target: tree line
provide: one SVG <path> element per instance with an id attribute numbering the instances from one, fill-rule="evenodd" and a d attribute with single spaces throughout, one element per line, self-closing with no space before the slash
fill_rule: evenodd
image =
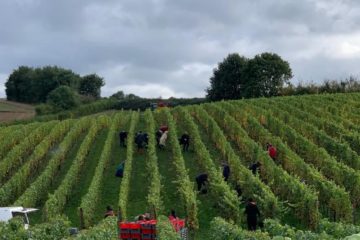
<path id="1" fill-rule="evenodd" d="M 236 53 L 232 53 L 227 56 L 213 71 L 210 81 L 210 87 L 206 89 L 206 96 L 208 100 L 213 101 L 228 99 L 234 99 L 264 97 L 283 96 L 310 94 L 333 93 L 337 93 L 356 92 L 360 91 L 360 82 L 357 78 L 352 76 L 344 80 L 326 80 L 320 83 L 306 83 L 308 84 L 298 83 L 296 86 L 289 81 L 293 76 L 292 71 L 288 62 L 284 60 L 278 55 L 274 53 L 264 53 L 256 55 L 254 58 L 247 58 Z"/>
<path id="2" fill-rule="evenodd" d="M 104 80 L 96 74 L 92 74 L 81 76 L 70 70 L 54 66 L 49 66 L 34 68 L 26 66 L 21 66 L 11 73 L 5 84 L 7 99 L 13 101 L 32 104 L 36 104 L 47 103 L 48 107 L 51 107 L 60 110 L 68 109 L 78 105 L 80 102 L 96 100 L 100 98 L 100 89 L 104 84 Z"/>

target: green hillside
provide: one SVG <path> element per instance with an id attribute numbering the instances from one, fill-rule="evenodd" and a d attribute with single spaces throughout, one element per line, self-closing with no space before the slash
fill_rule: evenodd
<path id="1" fill-rule="evenodd" d="M 131 111 L 115 111 L 74 119 L 14 125 L 0 128 L 0 207 L 15 205 L 40 208 L 32 217 L 33 224 L 41 224 L 52 221 L 59 215 L 65 215 L 74 227 L 81 227 L 80 208 L 85 229 L 78 239 L 96 236 L 100 239 L 117 239 L 115 218 L 102 221 L 107 205 L 112 206 L 116 211 L 120 210 L 124 220 L 133 221 L 137 215 L 147 212 L 158 215 L 168 215 L 173 208 L 179 217 L 187 219 L 187 226 L 195 239 L 271 239 L 278 235 L 295 239 L 342 239 L 346 236 L 360 232 L 360 93 L 338 94 L 227 101 L 141 112 Z M 261 213 L 261 219 L 266 224 L 260 233 L 247 232 L 246 217 L 244 213 L 245 203 L 248 198 L 255 198 Z M 165 149 L 156 147 L 155 132 L 164 123 L 170 128 Z M 137 131 L 149 132 L 149 146 L 144 152 L 138 152 L 134 140 Z M 198 174 L 206 172 L 209 176 L 208 191 L 205 195 L 197 192 L 195 179 Z M 185 131 L 189 133 L 191 138 L 189 152 L 184 152 L 178 140 Z M 128 148 L 120 147 L 118 133 L 122 130 L 128 131 Z M 269 157 L 266 148 L 268 142 L 277 148 L 277 156 L 275 160 Z M 231 173 L 227 183 L 222 176 L 222 166 L 225 162 L 229 165 Z M 115 177 L 116 167 L 125 160 L 124 175 L 122 179 Z M 257 162 L 262 163 L 259 171 L 255 176 L 248 167 Z M 241 200 L 235 190 L 239 186 L 242 191 Z"/>

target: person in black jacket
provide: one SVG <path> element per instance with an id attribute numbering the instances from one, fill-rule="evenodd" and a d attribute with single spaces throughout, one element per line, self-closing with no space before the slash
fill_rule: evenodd
<path id="1" fill-rule="evenodd" d="M 223 166 L 223 176 L 225 181 L 228 181 L 228 179 L 230 175 L 230 169 L 228 165 L 224 163 Z"/>
<path id="2" fill-rule="evenodd" d="M 244 212 L 247 216 L 248 231 L 256 231 L 257 223 L 257 219 L 258 215 L 260 218 L 260 212 L 257 206 L 255 201 L 251 198 L 249 198 L 248 201 L 248 203 L 245 209 L 245 212 Z"/>
<path id="3" fill-rule="evenodd" d="M 199 175 L 196 178 L 197 187 L 198 191 L 200 191 L 203 185 L 204 187 L 205 185 L 205 183 L 208 182 L 208 175 L 205 173 L 203 173 Z"/>
<path id="4" fill-rule="evenodd" d="M 261 163 L 259 162 L 252 164 L 249 168 L 252 172 L 255 176 L 257 172 L 261 165 Z"/>
<path id="5" fill-rule="evenodd" d="M 125 131 L 121 131 L 119 134 L 120 143 L 120 147 L 123 146 L 121 147 L 126 147 L 126 141 L 128 133 Z"/>
<path id="6" fill-rule="evenodd" d="M 181 137 L 180 140 L 180 144 L 184 145 L 183 146 L 183 151 L 185 151 L 183 152 L 188 151 L 190 141 L 190 137 L 186 131 Z"/>

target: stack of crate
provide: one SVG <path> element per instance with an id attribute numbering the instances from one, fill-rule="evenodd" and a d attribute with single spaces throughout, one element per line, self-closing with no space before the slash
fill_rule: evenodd
<path id="1" fill-rule="evenodd" d="M 155 220 L 150 220 L 148 221 L 126 222 L 119 222 L 119 239 L 126 240 L 155 240 L 157 239 L 156 230 L 156 225 L 157 221 Z M 187 239 L 187 232 L 185 226 L 185 220 L 181 219 L 174 219 L 169 221 L 171 222 L 171 223 L 174 228 L 182 237 L 182 239 Z"/>

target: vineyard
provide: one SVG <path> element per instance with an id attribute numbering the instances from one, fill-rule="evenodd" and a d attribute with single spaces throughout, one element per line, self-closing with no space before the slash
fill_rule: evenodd
<path id="1" fill-rule="evenodd" d="M 190 235 L 195 239 L 271 239 L 281 236 L 293 239 L 341 239 L 360 232 L 360 93 L 340 94 L 227 101 L 171 108 L 164 108 L 153 111 L 112 111 L 80 118 L 4 126 L 0 128 L 0 206 L 19 206 L 39 208 L 38 212 L 30 216 L 34 236 L 50 234 L 48 239 L 67 237 L 71 239 L 117 239 L 116 217 L 104 219 L 106 207 L 111 206 L 124 220 L 133 221 L 137 215 L 147 212 L 158 218 L 161 239 L 178 239 L 171 235 L 166 217 L 173 208 L 179 217 L 185 218 Z M 255 199 L 261 214 L 260 218 L 264 225 L 260 232 L 248 232 L 244 211 L 246 200 L 251 197 Z M 157 147 L 155 132 L 162 125 L 167 125 L 169 129 L 166 146 L 163 150 Z M 147 132 L 149 136 L 148 147 L 142 152 L 138 152 L 134 142 L 137 131 Z M 206 194 L 197 192 L 195 178 L 202 173 L 208 173 L 208 190 Z M 0 239 L 15 239 L 23 233 L 0 224 Z M 191 137 L 189 151 L 184 152 L 178 138 L 186 131 Z M 121 147 L 119 141 L 119 131 L 128 131 L 127 147 Z M 266 150 L 267 142 L 276 147 L 278 155 L 274 161 Z M 231 169 L 230 179 L 226 182 L 222 175 L 222 166 L 225 162 Z M 65 236 L 69 226 L 83 229 L 76 237 Z M 116 167 L 125 161 L 123 178 L 115 177 Z M 248 166 L 257 162 L 261 163 L 258 173 L 253 174 Z M 235 189 L 240 186 L 242 193 L 240 199 Z"/>

